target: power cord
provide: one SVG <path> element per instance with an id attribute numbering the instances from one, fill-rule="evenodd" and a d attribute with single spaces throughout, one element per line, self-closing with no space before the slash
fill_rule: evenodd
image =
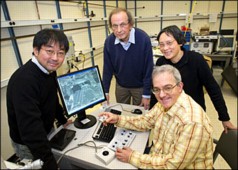
<path id="1" fill-rule="evenodd" d="M 128 112 L 132 112 L 132 110 L 128 110 L 124 109 L 122 105 L 120 103 L 119 105 L 122 109 L 123 111 Z"/>
<path id="2" fill-rule="evenodd" d="M 133 111 L 132 110 L 128 110 L 124 109 L 122 105 L 120 104 L 116 104 L 111 106 L 107 108 L 106 107 L 106 111 L 108 109 L 109 112 L 109 109 L 119 105 L 121 107 L 122 111 L 129 112 Z"/>
<path id="3" fill-rule="evenodd" d="M 78 148 L 82 146 L 86 146 L 90 147 L 95 148 L 95 152 L 97 153 L 97 149 L 100 149 L 104 147 L 103 145 L 99 146 L 98 147 L 94 141 L 87 141 L 85 142 L 77 145 L 77 146 L 70 149 L 69 149 L 63 153 L 57 161 L 57 164 L 59 164 L 62 159 L 66 154 L 67 153 L 70 151 L 71 151 Z M 88 145 L 88 143 L 91 143 L 95 146 L 89 145 Z"/>
<path id="4" fill-rule="evenodd" d="M 86 55 L 82 53 L 81 54 L 82 59 L 83 57 L 82 64 L 82 68 L 84 68 L 84 64 L 86 59 Z"/>

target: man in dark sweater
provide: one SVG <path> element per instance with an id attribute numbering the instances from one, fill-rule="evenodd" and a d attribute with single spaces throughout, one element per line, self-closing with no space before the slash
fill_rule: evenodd
<path id="1" fill-rule="evenodd" d="M 118 103 L 123 103 L 130 104 L 132 99 L 134 105 L 139 105 L 144 106 L 145 110 L 149 108 L 150 96 L 151 81 L 151 77 L 153 66 L 153 60 L 152 49 L 150 39 L 148 35 L 143 31 L 137 28 L 133 28 L 134 21 L 130 12 L 125 9 L 121 8 L 116 8 L 110 13 L 109 18 L 109 24 L 113 32 L 105 41 L 104 48 L 104 57 L 103 78 L 103 82 L 108 103 L 109 103 L 109 92 L 111 80 L 113 75 L 115 76 L 116 80 L 116 99 Z"/>
<path id="2" fill-rule="evenodd" d="M 169 64 L 175 67 L 179 70 L 182 77 L 182 80 L 184 84 L 184 91 L 189 95 L 206 111 L 205 100 L 204 96 L 203 87 L 205 87 L 213 103 L 215 108 L 217 111 L 219 116 L 219 120 L 223 122 L 222 123 L 226 133 L 228 129 L 238 129 L 230 121 L 230 119 L 226 105 L 221 91 L 219 86 L 214 78 L 210 69 L 208 65 L 204 59 L 203 55 L 192 51 L 185 51 L 182 46 L 186 43 L 185 37 L 183 35 L 181 31 L 177 26 L 173 25 L 174 26 L 169 26 L 163 29 L 158 35 L 157 39 L 159 43 L 160 49 L 164 56 L 160 57 L 155 64 L 158 66 L 165 64 Z M 150 106 L 152 108 L 157 101 L 154 95 L 152 94 Z"/>
<path id="3" fill-rule="evenodd" d="M 66 36 L 61 30 L 43 29 L 36 34 L 33 41 L 33 57 L 26 63 L 14 72 L 9 81 L 7 89 L 7 100 L 8 122 L 10 130 L 10 135 L 16 154 L 21 159 L 29 159 L 34 160 L 39 159 L 43 161 L 43 169 L 57 169 L 58 167 L 53 155 L 47 136 L 52 129 L 55 118 L 59 121 L 58 122 L 66 126 L 72 121 L 67 121 L 63 114 L 63 109 L 60 104 L 57 94 L 56 71 L 62 64 L 69 47 L 68 41 Z"/>

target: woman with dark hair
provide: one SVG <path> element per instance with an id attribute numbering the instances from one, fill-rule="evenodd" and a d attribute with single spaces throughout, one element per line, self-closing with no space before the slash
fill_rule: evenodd
<path id="1" fill-rule="evenodd" d="M 210 69 L 208 65 L 204 59 L 203 55 L 192 51 L 187 51 L 182 47 L 186 42 L 185 38 L 181 30 L 177 26 L 173 25 L 165 28 L 159 33 L 157 39 L 159 43 L 160 49 L 164 56 L 160 57 L 155 64 L 158 66 L 165 64 L 169 64 L 175 67 L 180 71 L 184 85 L 184 91 L 189 95 L 206 111 L 205 101 L 203 87 L 205 87 L 208 93 L 219 116 L 219 120 L 223 122 L 222 123 L 226 133 L 228 129 L 238 129 L 230 121 L 230 119 L 226 105 L 221 91 L 219 86 L 214 78 Z M 151 93 L 151 97 L 150 108 L 152 108 L 157 102 L 155 96 Z"/>

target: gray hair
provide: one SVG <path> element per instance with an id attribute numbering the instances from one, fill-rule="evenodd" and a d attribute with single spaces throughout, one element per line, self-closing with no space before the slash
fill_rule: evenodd
<path id="1" fill-rule="evenodd" d="M 134 25 L 134 20 L 131 13 L 129 12 L 131 11 L 129 11 L 124 8 L 116 8 L 112 10 L 109 16 L 109 21 L 108 19 L 109 23 L 109 26 L 112 27 L 112 25 L 111 21 L 112 15 L 122 12 L 125 12 L 127 15 L 128 19 L 128 23 L 132 26 Z"/>
<path id="2" fill-rule="evenodd" d="M 166 65 L 159 66 L 155 66 L 153 70 L 152 77 L 153 80 L 154 78 L 154 77 L 162 73 L 167 72 L 173 75 L 176 81 L 176 83 L 182 82 L 181 81 L 182 79 L 181 78 L 180 71 L 179 73 L 178 69 L 168 64 L 164 64 Z"/>

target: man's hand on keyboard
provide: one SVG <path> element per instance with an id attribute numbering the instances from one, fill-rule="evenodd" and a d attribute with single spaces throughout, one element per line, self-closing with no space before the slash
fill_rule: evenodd
<path id="1" fill-rule="evenodd" d="M 120 160 L 120 161 L 128 163 L 129 161 L 130 155 L 132 154 L 133 150 L 131 148 L 127 147 L 123 147 L 122 149 L 118 148 L 117 149 L 115 153 L 118 160 Z"/>
<path id="2" fill-rule="evenodd" d="M 109 112 L 103 112 L 98 115 L 99 117 L 103 116 L 107 117 L 106 121 L 105 119 L 103 123 L 106 125 L 108 123 L 114 124 L 118 122 L 119 118 L 119 115 L 114 114 Z"/>

